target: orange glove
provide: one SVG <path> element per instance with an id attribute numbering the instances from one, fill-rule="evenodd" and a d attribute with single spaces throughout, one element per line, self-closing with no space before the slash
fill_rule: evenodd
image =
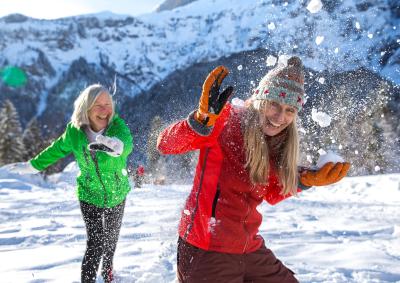
<path id="1" fill-rule="evenodd" d="M 204 82 L 202 89 L 202 92 L 199 104 L 199 108 L 194 117 L 196 120 L 204 125 L 213 126 L 215 122 L 233 91 L 233 86 L 228 86 L 224 91 L 220 93 L 220 87 L 222 82 L 229 72 L 227 68 L 223 66 L 219 66 L 212 70 L 209 74 Z"/>
<path id="2" fill-rule="evenodd" d="M 331 162 L 328 162 L 322 167 L 316 171 L 307 170 L 301 173 L 300 178 L 301 183 L 306 186 L 323 186 L 335 183 L 339 181 L 346 176 L 350 167 L 350 163 L 346 162 L 342 163 L 339 162 L 335 164 Z"/>

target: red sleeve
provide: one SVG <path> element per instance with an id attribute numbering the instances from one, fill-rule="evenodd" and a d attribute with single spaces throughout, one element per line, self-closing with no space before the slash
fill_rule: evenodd
<path id="1" fill-rule="evenodd" d="M 281 188 L 278 186 L 274 186 L 274 189 L 270 190 L 270 191 L 264 198 L 269 204 L 274 205 L 292 196 L 292 194 L 283 195 L 279 193 Z M 300 191 L 301 193 L 301 189 L 297 189 L 298 194 Z"/>
<path id="2" fill-rule="evenodd" d="M 267 193 L 264 197 L 264 198 L 269 204 L 274 205 L 292 196 L 292 194 L 282 195 L 281 193 L 282 187 L 279 182 L 276 176 L 274 174 L 270 179 L 268 184 Z M 298 193 L 302 191 L 299 187 L 297 190 Z"/>
<path id="3" fill-rule="evenodd" d="M 211 146 L 218 141 L 217 139 L 221 132 L 229 115 L 231 106 L 227 104 L 217 121 L 214 128 L 209 128 L 212 132 L 208 135 L 201 135 L 194 127 L 190 125 L 189 118 L 193 122 L 192 114 L 188 119 L 177 122 L 171 125 L 162 131 L 158 137 L 157 148 L 162 154 L 181 154 L 207 146 Z M 197 127 L 203 127 L 201 124 Z"/>

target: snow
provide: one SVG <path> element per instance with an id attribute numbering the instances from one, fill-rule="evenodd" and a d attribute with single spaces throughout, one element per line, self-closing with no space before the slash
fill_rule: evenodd
<path id="1" fill-rule="evenodd" d="M 320 153 L 320 155 L 316 165 L 319 169 L 320 168 L 324 165 L 329 162 L 337 163 L 338 162 L 344 162 L 344 159 L 338 154 L 331 150 L 329 150 L 326 152 L 324 151 Z"/>
<path id="2" fill-rule="evenodd" d="M 266 64 L 268 66 L 274 66 L 276 64 L 277 60 L 278 59 L 274 56 L 270 55 L 267 57 Z"/>
<path id="3" fill-rule="evenodd" d="M 318 111 L 314 108 L 312 108 L 312 115 L 311 117 L 313 121 L 317 122 L 320 127 L 328 127 L 330 124 L 331 122 L 331 118 L 328 114 L 324 113 L 326 112 Z"/>
<path id="4" fill-rule="evenodd" d="M 344 178 L 340 183 L 331 186 L 314 188 L 300 194 L 299 198 L 290 198 L 273 207 L 265 203 L 258 208 L 264 218 L 260 231 L 268 247 L 290 268 L 295 271 L 300 282 L 380 282 L 400 282 L 400 228 L 398 220 L 400 216 L 400 174 Z M 85 247 L 85 230 L 75 192 L 75 177 L 78 171 L 73 163 L 63 173 L 51 175 L 46 182 L 39 176 L 28 176 L 12 174 L 0 168 L 0 232 L 0 270 L 3 282 L 80 282 L 80 265 Z M 177 227 L 184 201 L 192 186 L 175 184 L 162 186 L 146 184 L 142 189 L 135 189 L 128 195 L 123 224 L 114 262 L 117 282 L 175 282 Z"/>
<path id="5" fill-rule="evenodd" d="M 267 27 L 268 27 L 269 30 L 274 30 L 276 27 L 274 23 L 272 22 L 270 23 L 269 23 Z"/>
<path id="6" fill-rule="evenodd" d="M 233 98 L 231 102 L 233 106 L 240 107 L 245 107 L 245 103 L 244 100 L 243 100 L 239 98 L 235 97 L 236 98 Z"/>
<path id="7" fill-rule="evenodd" d="M 319 12 L 322 9 L 323 5 L 321 1 L 319 0 L 311 0 L 307 6 L 307 11 L 308 9 L 310 13 L 315 13 Z"/>
<path id="8" fill-rule="evenodd" d="M 317 45 L 320 45 L 324 40 L 324 36 L 317 36 L 315 41 Z"/>

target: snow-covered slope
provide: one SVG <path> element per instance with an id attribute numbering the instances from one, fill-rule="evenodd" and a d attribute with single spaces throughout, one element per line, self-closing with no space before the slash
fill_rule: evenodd
<path id="1" fill-rule="evenodd" d="M 315 188 L 301 194 L 299 198 L 289 199 L 275 206 L 264 205 L 259 208 L 264 220 L 260 230 L 267 244 L 283 262 L 296 272 L 300 282 L 380 283 L 400 281 L 400 184 L 400 174 L 346 178 L 337 185 Z M 0 168 L 0 262 L 1 282 L 79 282 L 80 264 L 85 246 L 85 231 L 74 189 L 76 167 L 70 165 L 64 173 L 51 176 L 47 182 L 37 176 L 33 177 L 14 175 Z M 146 185 L 141 189 L 135 189 L 129 194 L 120 239 L 115 258 L 115 266 L 118 282 L 175 282 L 177 226 L 183 204 L 191 185 L 174 185 L 162 186 Z"/>

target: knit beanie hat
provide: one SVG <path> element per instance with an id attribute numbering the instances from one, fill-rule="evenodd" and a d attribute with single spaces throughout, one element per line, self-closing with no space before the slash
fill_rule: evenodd
<path id="1" fill-rule="evenodd" d="M 296 107 L 300 111 L 304 103 L 304 74 L 302 60 L 296 56 L 292 56 L 287 60 L 287 64 L 283 63 L 278 64 L 275 68 L 269 71 L 262 79 L 252 95 L 252 100 L 271 100 Z"/>

